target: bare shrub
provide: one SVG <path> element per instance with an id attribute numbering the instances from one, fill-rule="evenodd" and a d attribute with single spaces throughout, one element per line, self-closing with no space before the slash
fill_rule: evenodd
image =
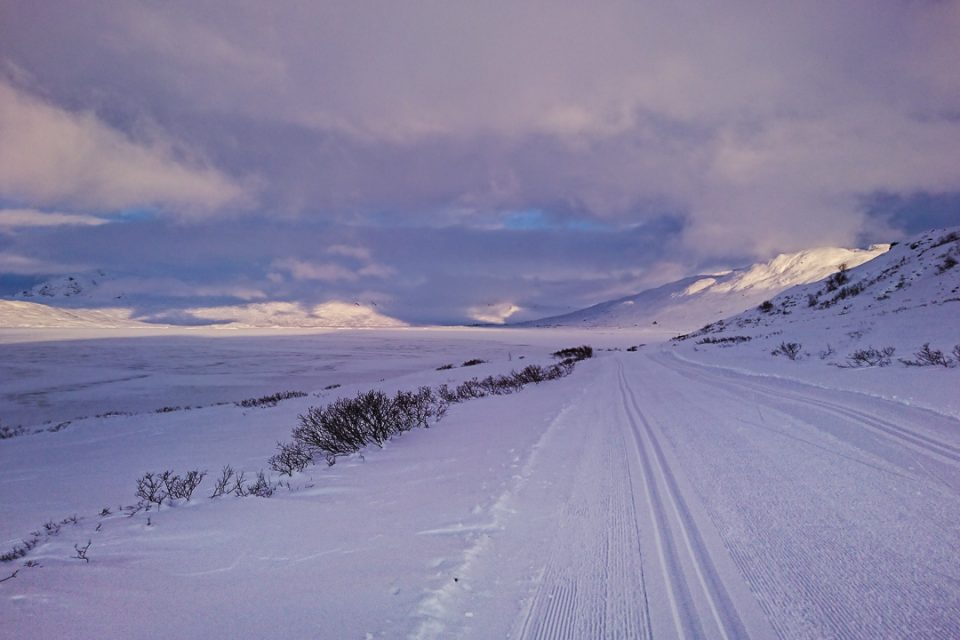
<path id="1" fill-rule="evenodd" d="M 87 553 L 93 541 L 89 539 L 87 544 L 83 546 L 76 544 L 74 546 L 76 554 L 74 557 L 82 560 L 88 563 L 90 559 L 87 557 Z"/>
<path id="2" fill-rule="evenodd" d="M 818 355 L 821 360 L 824 360 L 829 357 L 835 354 L 834 348 L 828 343 L 825 349 L 820 351 Z"/>
<path id="3" fill-rule="evenodd" d="M 421 386 L 414 392 L 398 391 L 393 400 L 394 408 L 397 418 L 399 431 L 403 431 L 418 427 L 428 428 L 433 421 L 442 419 L 446 412 L 448 403 L 441 398 L 433 389 L 427 386 Z"/>
<path id="4" fill-rule="evenodd" d="M 576 362 L 578 362 L 592 357 L 594 352 L 593 348 L 587 344 L 574 347 L 566 348 L 557 351 L 550 355 L 557 358 L 564 359 L 572 359 Z"/>
<path id="5" fill-rule="evenodd" d="M 908 366 L 935 366 L 950 367 L 954 365 L 954 361 L 948 356 L 939 350 L 931 348 L 929 343 L 924 343 L 921 349 L 915 353 L 915 360 L 900 359 L 902 363 Z M 953 349 L 956 351 L 957 347 Z"/>
<path id="6" fill-rule="evenodd" d="M 281 401 L 294 398 L 305 397 L 307 393 L 300 391 L 284 391 L 260 397 L 243 400 L 234 404 L 245 408 L 260 407 L 271 407 L 275 406 Z"/>
<path id="7" fill-rule="evenodd" d="M 758 310 L 763 313 L 769 313 L 774 310 L 774 306 L 771 300 L 766 300 L 758 306 Z"/>
<path id="8" fill-rule="evenodd" d="M 875 366 L 884 367 L 890 365 L 895 351 L 895 347 L 888 347 L 880 348 L 868 347 L 870 348 L 860 349 L 853 352 L 847 356 L 848 367 L 860 367 Z"/>
<path id="9" fill-rule="evenodd" d="M 937 268 L 938 274 L 941 274 L 953 268 L 958 264 L 958 260 L 952 255 L 948 253 L 944 255 L 942 261 Z"/>
<path id="10" fill-rule="evenodd" d="M 36 533 L 26 540 L 21 541 L 21 543 L 13 546 L 10 550 L 0 555 L 0 562 L 10 562 L 23 557 L 39 544 L 40 538 Z"/>
<path id="11" fill-rule="evenodd" d="M 186 473 L 183 477 L 176 475 L 171 471 L 165 471 L 161 476 L 165 490 L 169 499 L 181 499 L 189 501 L 193 493 L 206 475 L 206 471 L 192 470 Z"/>
<path id="12" fill-rule="evenodd" d="M 930 248 L 935 248 L 951 242 L 955 242 L 960 240 L 960 233 L 954 231 L 940 237 L 932 244 Z"/>
<path id="13" fill-rule="evenodd" d="M 478 359 L 470 359 L 462 363 L 461 367 L 467 367 L 474 366 L 486 363 L 486 360 Z"/>
<path id="14" fill-rule="evenodd" d="M 782 355 L 793 361 L 800 359 L 802 346 L 800 343 L 790 342 L 782 342 L 779 346 L 770 353 L 775 356 Z"/>
<path id="15" fill-rule="evenodd" d="M 173 472 L 168 471 L 161 474 L 146 473 L 137 480 L 137 487 L 136 496 L 148 503 L 157 504 L 158 511 L 163 502 L 168 496 L 164 476 Z"/>
<path id="16" fill-rule="evenodd" d="M 313 460 L 311 453 L 302 443 L 296 441 L 288 443 L 277 443 L 278 453 L 271 457 L 268 461 L 269 466 L 274 470 L 284 475 L 292 476 L 293 473 L 303 471 Z"/>
<path id="17" fill-rule="evenodd" d="M 752 341 L 752 337 L 748 336 L 736 335 L 737 336 L 718 337 L 720 338 L 711 337 L 707 337 L 700 340 L 695 344 L 735 344 Z"/>
<path id="18" fill-rule="evenodd" d="M 435 369 L 438 371 L 450 370 L 454 368 L 454 365 L 449 363 L 440 366 Z"/>
<path id="19" fill-rule="evenodd" d="M 7 439 L 15 437 L 26 434 L 27 430 L 22 426 L 10 427 L 0 424 L 0 440 Z"/>
<path id="20" fill-rule="evenodd" d="M 847 263 L 843 263 L 838 266 L 838 271 L 827 278 L 825 285 L 827 292 L 831 292 L 837 289 L 849 281 L 848 268 Z"/>
<path id="21" fill-rule="evenodd" d="M 258 497 L 270 497 L 274 494 L 277 485 L 265 476 L 264 472 L 261 469 L 258 473 L 254 482 L 249 485 L 246 490 L 246 495 L 252 495 Z"/>
<path id="22" fill-rule="evenodd" d="M 235 473 L 230 465 L 227 465 L 222 468 L 221 474 L 216 481 L 213 493 L 210 497 L 213 498 L 221 497 L 230 491 Z"/>
<path id="23" fill-rule="evenodd" d="M 244 483 L 246 478 L 246 473 L 243 471 L 239 471 L 233 477 L 233 485 L 230 492 L 237 497 L 244 497 L 250 494 L 248 488 Z"/>

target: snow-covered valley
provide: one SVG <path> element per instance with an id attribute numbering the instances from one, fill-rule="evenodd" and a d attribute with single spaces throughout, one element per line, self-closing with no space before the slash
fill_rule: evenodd
<path id="1" fill-rule="evenodd" d="M 907 366 L 925 341 L 948 354 L 960 341 L 954 297 L 959 270 L 942 267 L 956 240 L 937 245 L 943 234 L 902 246 L 846 273 L 847 280 L 825 296 L 825 281 L 786 291 L 765 305 L 679 341 L 666 329 L 411 329 L 304 332 L 111 329 L 8 330 L 0 334 L 0 419 L 7 435 L 0 446 L 0 636 L 12 638 L 165 638 L 169 637 L 466 638 L 940 638 L 960 636 L 960 366 Z M 465 381 L 555 361 L 551 351 L 591 343 L 596 353 L 563 378 L 529 385 L 514 393 L 453 403 L 441 421 L 325 465 L 322 460 L 288 477 L 271 470 L 268 460 L 306 411 L 373 388 L 393 392 Z M 148 506 L 137 498 L 137 478 L 164 470 L 209 472 L 192 498 Z M 226 464 L 252 482 L 261 470 L 275 489 L 271 497 L 210 496 Z M 894 348 L 888 365 L 850 366 L 852 354 L 870 345 Z M 246 407 L 239 400 L 296 390 L 307 395 Z M 801 343 L 794 358 L 771 354 L 787 341 Z M 826 306 L 843 286 L 861 289 Z M 820 291 L 817 305 L 799 304 Z"/>

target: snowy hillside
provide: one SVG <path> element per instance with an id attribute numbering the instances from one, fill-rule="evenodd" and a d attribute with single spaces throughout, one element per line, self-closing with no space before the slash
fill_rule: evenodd
<path id="1" fill-rule="evenodd" d="M 101 269 L 93 272 L 55 277 L 17 294 L 14 298 L 27 301 L 47 304 L 68 303 L 81 303 L 85 301 L 108 299 L 120 299 L 124 297 L 122 293 L 110 290 L 114 279 Z"/>
<path id="2" fill-rule="evenodd" d="M 842 264 L 853 267 L 873 259 L 887 251 L 890 245 L 876 245 L 866 249 L 820 248 L 779 255 L 770 261 L 720 274 L 693 276 L 634 295 L 603 303 L 568 314 L 522 324 L 523 326 L 554 327 L 613 328 L 646 327 L 653 323 L 677 332 L 687 331 L 751 307 L 794 285 L 820 280 L 836 270 Z"/>
<path id="3" fill-rule="evenodd" d="M 144 328 L 161 326 L 154 324 L 149 324 L 132 319 L 130 309 L 118 308 L 62 308 L 21 300 L 0 300 L 0 328 Z"/>
<path id="4" fill-rule="evenodd" d="M 874 261 L 843 271 L 836 271 L 820 282 L 794 287 L 736 316 L 712 323 L 678 341 L 677 351 L 693 359 L 762 371 L 782 370 L 783 374 L 839 386 L 850 386 L 854 378 L 875 393 L 925 405 L 923 398 L 935 392 L 938 384 L 960 385 L 960 335 L 960 227 L 932 231 L 898 244 Z M 950 411 L 960 416 L 960 393 L 948 393 Z M 945 364 L 955 363 L 952 371 L 943 366 L 928 366 L 938 350 Z M 902 371 L 894 376 L 876 370 L 891 367 Z M 929 351 L 918 355 L 928 343 Z"/>
<path id="5" fill-rule="evenodd" d="M 309 307 L 297 303 L 281 302 L 257 303 L 242 305 L 189 309 L 185 313 L 199 321 L 217 322 L 221 328 L 324 328 L 329 327 L 352 328 L 386 328 L 407 326 L 405 323 L 382 314 L 371 307 L 355 303 L 349 303 L 333 301 Z"/>

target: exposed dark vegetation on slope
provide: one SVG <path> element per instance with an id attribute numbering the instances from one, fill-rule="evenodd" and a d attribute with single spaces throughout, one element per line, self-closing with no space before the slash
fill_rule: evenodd
<path id="1" fill-rule="evenodd" d="M 307 393 L 300 391 L 284 391 L 256 398 L 251 398 L 235 403 L 238 406 L 247 408 L 258 407 L 272 407 L 277 405 L 280 401 L 307 396 Z"/>
<path id="2" fill-rule="evenodd" d="M 423 385 L 415 391 L 399 391 L 392 397 L 376 389 L 359 393 L 353 398 L 341 398 L 324 407 L 312 407 L 299 416 L 299 424 L 292 430 L 292 441 L 278 444 L 278 452 L 268 460 L 271 468 L 282 474 L 291 475 L 322 458 L 331 466 L 338 457 L 355 453 L 371 444 L 381 446 L 392 437 L 418 427 L 426 428 L 443 418 L 450 405 L 477 398 L 514 393 L 529 385 L 556 379 L 568 375 L 578 361 L 592 357 L 593 348 L 584 345 L 558 351 L 554 355 L 562 361 L 550 366 L 531 365 L 508 374 L 467 380 L 454 387 L 444 384 L 435 389 Z"/>

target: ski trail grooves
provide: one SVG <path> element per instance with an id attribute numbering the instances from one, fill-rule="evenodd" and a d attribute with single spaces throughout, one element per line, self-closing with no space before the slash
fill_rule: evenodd
<path id="1" fill-rule="evenodd" d="M 890 421 L 837 402 L 800 394 L 786 390 L 774 391 L 756 383 L 713 375 L 700 368 L 684 364 L 677 363 L 663 364 L 688 378 L 738 391 L 747 391 L 775 401 L 787 401 L 816 408 L 842 418 L 848 418 L 892 441 L 912 447 L 948 460 L 956 464 L 960 464 L 960 448 Z M 939 420 L 946 422 L 951 419 L 937 416 Z"/>
<path id="2" fill-rule="evenodd" d="M 625 376 L 622 363 L 617 361 L 621 397 L 644 478 L 645 491 L 663 578 L 667 588 L 676 636 L 683 638 L 718 637 L 730 640 L 750 637 L 725 588 L 666 459 L 653 425 L 646 419 Z M 699 591 L 692 593 L 686 577 L 686 566 L 692 569 Z M 697 603 L 705 603 L 709 616 L 702 616 L 698 611 Z M 706 630 L 701 622 L 709 626 Z"/>
<path id="3" fill-rule="evenodd" d="M 652 638 L 640 546 L 640 536 L 623 436 L 616 419 L 593 422 L 588 412 L 579 422 L 590 427 L 580 430 L 585 436 L 579 458 L 573 469 L 573 489 L 568 501 L 559 514 L 547 564 L 542 573 L 518 635 L 523 639 Z"/>

